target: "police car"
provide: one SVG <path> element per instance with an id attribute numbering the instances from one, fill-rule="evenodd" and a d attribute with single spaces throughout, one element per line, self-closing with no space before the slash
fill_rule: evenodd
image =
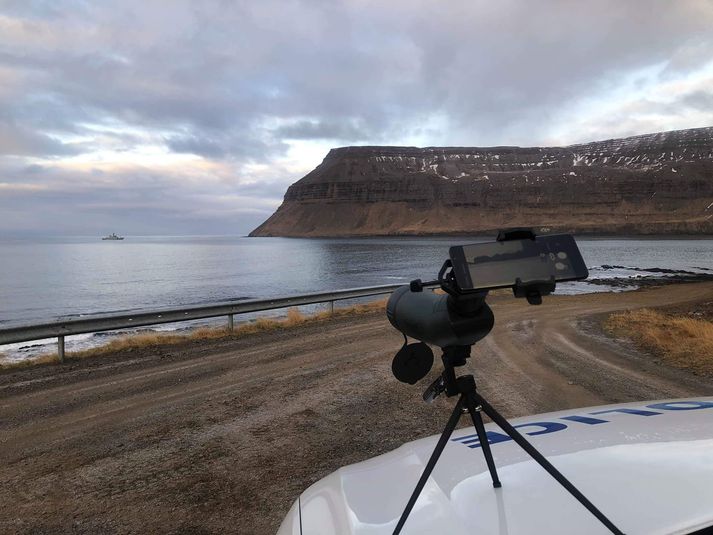
<path id="1" fill-rule="evenodd" d="M 628 534 L 693 534 L 713 533 L 713 397 L 610 405 L 562 411 L 515 419 L 510 422 L 622 532 Z M 501 535 L 536 534 L 603 534 L 611 532 L 492 422 L 485 427 L 503 487 L 494 488 L 473 427 L 460 428 L 451 437 L 402 529 L 403 534 L 497 534 Z M 435 446 L 438 436 L 407 443 L 393 452 L 341 469 L 311 486 L 295 501 L 277 535 L 392 534 Z"/>

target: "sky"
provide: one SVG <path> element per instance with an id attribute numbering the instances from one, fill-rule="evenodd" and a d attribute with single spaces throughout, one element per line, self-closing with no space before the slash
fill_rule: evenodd
<path id="1" fill-rule="evenodd" d="M 351 145 L 465 146 L 560 145 L 675 129 L 713 126 L 713 0 L 510 1 L 330 0 L 191 1 L 187 0 L 0 0 L 0 235 L 99 235 L 114 231 L 128 235 L 244 235 L 264 220 L 280 205 L 286 188 L 320 163 L 330 148 Z"/>

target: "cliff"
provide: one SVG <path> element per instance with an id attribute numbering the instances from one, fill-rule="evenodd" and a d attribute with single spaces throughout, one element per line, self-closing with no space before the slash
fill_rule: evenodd
<path id="1" fill-rule="evenodd" d="M 332 149 L 318 167 L 288 188 L 282 206 L 250 236 L 341 236 L 485 233 L 501 227 L 528 226 L 550 230 L 586 233 L 671 234 L 713 233 L 713 127 L 652 134 L 562 147 L 421 148 L 364 146 Z"/>

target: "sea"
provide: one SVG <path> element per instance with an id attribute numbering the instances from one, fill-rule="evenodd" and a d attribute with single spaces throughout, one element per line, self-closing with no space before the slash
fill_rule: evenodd
<path id="1" fill-rule="evenodd" d="M 404 237 L 345 239 L 252 238 L 236 236 L 126 236 L 124 241 L 103 241 L 97 237 L 81 237 L 34 239 L 0 239 L 0 328 L 105 314 L 237 300 L 257 299 L 385 284 L 406 283 L 416 278 L 434 280 L 451 246 L 486 241 L 481 237 Z M 567 294 L 632 290 L 653 280 L 670 277 L 713 276 L 713 238 L 688 239 L 585 237 L 576 239 L 591 275 L 588 281 L 559 284 L 555 293 Z M 5 361 L 22 360 L 55 350 L 55 339 L 0 346 L 0 353 Z M 136 331 L 69 336 L 66 342 L 68 351 L 84 349 L 105 343 L 110 337 Z M 185 330 L 225 319 L 162 325 L 149 330 Z"/>

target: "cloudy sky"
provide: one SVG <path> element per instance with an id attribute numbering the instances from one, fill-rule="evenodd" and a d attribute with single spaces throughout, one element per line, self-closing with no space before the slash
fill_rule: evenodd
<path id="1" fill-rule="evenodd" d="M 319 163 L 330 147 L 363 144 L 483 146 L 564 144 L 665 130 L 713 125 L 713 0 L 637 1 L 457 1 L 281 0 L 196 2 L 177 0 L 82 1 L 78 0 L 0 0 L 0 234 L 99 234 L 114 231 L 127 234 L 245 234 L 264 219 L 280 204 L 285 188 Z"/>

